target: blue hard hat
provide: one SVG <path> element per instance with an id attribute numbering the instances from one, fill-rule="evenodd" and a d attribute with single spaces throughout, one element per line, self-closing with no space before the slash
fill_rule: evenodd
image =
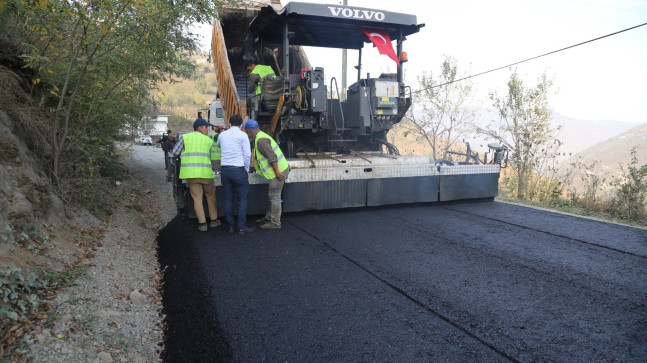
<path id="1" fill-rule="evenodd" d="M 252 119 L 250 119 L 240 128 L 244 128 L 250 130 L 259 128 L 259 125 L 257 121 Z"/>

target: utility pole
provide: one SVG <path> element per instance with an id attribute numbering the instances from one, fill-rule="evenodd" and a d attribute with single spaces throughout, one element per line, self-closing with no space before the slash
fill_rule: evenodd
<path id="1" fill-rule="evenodd" d="M 347 49 L 343 48 L 345 49 L 342 49 L 342 72 L 341 89 L 342 87 L 341 100 L 339 101 L 344 101 L 346 100 L 346 96 L 347 72 Z M 343 0 L 343 5 L 346 6 L 348 1 L 347 0 Z"/>

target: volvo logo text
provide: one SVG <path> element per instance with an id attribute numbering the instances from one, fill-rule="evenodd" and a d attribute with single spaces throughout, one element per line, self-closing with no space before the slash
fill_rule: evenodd
<path id="1" fill-rule="evenodd" d="M 333 16 L 342 16 L 347 18 L 351 18 L 371 20 L 373 19 L 376 20 L 381 21 L 385 19 L 385 14 L 379 11 L 365 10 L 346 8 L 328 6 Z"/>

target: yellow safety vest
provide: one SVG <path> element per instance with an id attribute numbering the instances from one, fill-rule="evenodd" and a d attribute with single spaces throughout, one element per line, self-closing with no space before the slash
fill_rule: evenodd
<path id="1" fill-rule="evenodd" d="M 216 146 L 212 139 L 205 135 L 199 132 L 194 132 L 183 135 L 183 150 L 180 156 L 181 158 L 180 172 L 179 179 L 200 178 L 213 178 L 213 173 L 211 160 L 216 160 Z"/>
<path id="2" fill-rule="evenodd" d="M 260 152 L 257 146 L 258 140 L 262 138 L 267 138 L 271 141 L 271 146 L 276 155 L 278 160 L 277 164 L 279 171 L 283 172 L 285 170 L 289 167 L 287 160 L 284 156 L 278 145 L 270 136 L 263 132 L 259 131 L 255 139 L 254 145 L 255 159 L 256 157 L 255 167 L 256 171 L 267 179 L 272 179 L 277 178 L 273 168 L 266 157 Z"/>
<path id="3" fill-rule="evenodd" d="M 261 88 L 263 81 L 263 80 L 266 76 L 270 76 L 275 79 L 275 74 L 271 66 L 263 65 L 256 65 L 252 71 L 251 70 L 251 74 L 258 74 L 260 78 L 259 82 L 257 83 L 256 90 L 256 95 L 262 94 L 261 93 Z"/>
<path id="4" fill-rule="evenodd" d="M 215 149 L 213 154 L 212 157 L 213 160 L 221 160 L 221 149 L 217 143 L 216 144 L 216 139 L 219 134 L 220 133 L 215 133 L 212 137 L 213 142 L 214 140 L 215 145 Z"/>

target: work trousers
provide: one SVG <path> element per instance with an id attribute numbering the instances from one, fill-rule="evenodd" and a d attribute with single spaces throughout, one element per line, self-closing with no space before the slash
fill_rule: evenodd
<path id="1" fill-rule="evenodd" d="M 172 180 L 173 177 L 175 172 L 175 166 L 168 156 L 165 159 L 167 163 L 167 180 L 170 179 Z"/>
<path id="2" fill-rule="evenodd" d="M 290 171 L 289 166 L 285 171 L 281 171 L 285 178 L 282 182 L 275 178 L 269 180 L 268 196 L 270 204 L 270 209 L 266 212 L 265 219 L 269 222 L 276 225 L 281 225 L 282 203 L 281 196 L 283 187 Z"/>
<path id="3" fill-rule="evenodd" d="M 206 219 L 203 204 L 203 192 L 206 197 L 209 211 L 210 220 L 217 220 L 216 192 L 214 178 L 189 178 L 187 181 L 194 204 L 194 209 L 197 217 L 200 224 L 206 223 Z"/>
<path id="4" fill-rule="evenodd" d="M 234 228 L 238 230 L 242 230 L 246 228 L 247 197 L 249 190 L 249 185 L 248 174 L 244 167 L 233 167 L 223 166 L 221 169 L 221 179 L 224 195 L 224 200 L 225 218 L 230 228 Z M 238 217 L 237 221 L 234 220 L 233 209 L 234 195 L 238 203 Z"/>

